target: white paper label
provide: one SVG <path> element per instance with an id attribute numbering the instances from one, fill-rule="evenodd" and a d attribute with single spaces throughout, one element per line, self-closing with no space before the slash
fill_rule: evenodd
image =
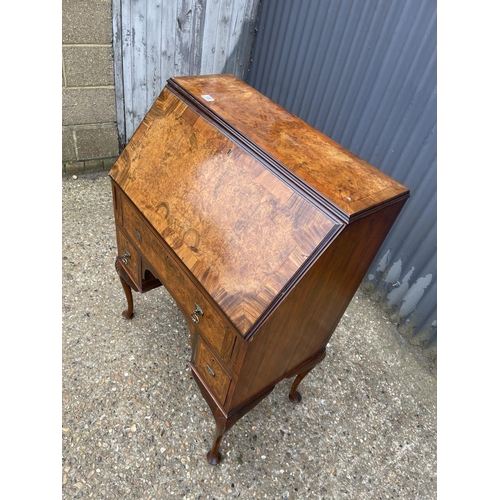
<path id="1" fill-rule="evenodd" d="M 201 95 L 202 98 L 207 101 L 214 101 L 214 97 L 213 99 L 210 95 Z"/>

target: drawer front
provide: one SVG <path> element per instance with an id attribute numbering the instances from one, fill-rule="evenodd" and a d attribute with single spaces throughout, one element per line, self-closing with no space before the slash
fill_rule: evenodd
<path id="1" fill-rule="evenodd" d="M 133 240 L 134 244 L 142 254 L 159 273 L 164 269 L 165 262 L 168 256 L 158 237 L 153 232 L 146 224 L 132 204 L 126 199 L 122 197 L 122 203 L 123 225 L 130 239 Z"/>
<path id="2" fill-rule="evenodd" d="M 225 360 L 229 359 L 231 353 L 235 338 L 230 328 L 206 299 L 183 270 L 178 265 L 172 258 L 169 258 L 166 264 L 167 272 L 165 284 L 172 296 L 188 316 L 188 320 L 203 337 L 206 342 Z"/>
<path id="3" fill-rule="evenodd" d="M 119 228 L 117 231 L 117 237 L 118 255 L 121 261 L 128 273 L 132 280 L 136 285 L 140 283 L 139 279 L 139 273 L 138 258 L 137 253 L 135 247 L 131 244 L 129 240 Z"/>
<path id="4" fill-rule="evenodd" d="M 122 204 L 124 226 L 137 247 L 157 275 L 188 319 L 189 323 L 194 323 L 196 329 L 224 360 L 229 360 L 236 336 L 226 322 L 208 301 L 197 287 L 194 282 L 174 259 L 172 250 L 167 250 L 167 245 L 146 224 L 128 200 L 123 199 Z"/>
<path id="5" fill-rule="evenodd" d="M 206 384 L 222 405 L 224 404 L 231 380 L 230 376 L 226 372 L 222 366 L 203 341 L 198 337 L 196 356 L 194 363 L 195 368 Z"/>
<path id="6" fill-rule="evenodd" d="M 115 220 L 116 224 L 120 226 L 122 225 L 121 201 L 122 197 L 120 190 L 117 187 L 113 180 L 112 182 L 112 192 L 113 204 Z"/>

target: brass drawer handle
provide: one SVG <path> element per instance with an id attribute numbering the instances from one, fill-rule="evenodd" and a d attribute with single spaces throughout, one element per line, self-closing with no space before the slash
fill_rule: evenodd
<path id="1" fill-rule="evenodd" d="M 209 366 L 211 365 L 206 364 L 206 369 L 210 375 L 210 376 L 215 377 L 215 373 L 211 367 Z"/>
<path id="2" fill-rule="evenodd" d="M 128 264 L 128 258 L 132 257 L 131 256 L 127 249 L 121 257 L 121 261 L 126 265 Z"/>
<path id="3" fill-rule="evenodd" d="M 196 303 L 195 304 L 195 309 L 192 311 L 191 316 L 192 321 L 197 324 L 199 323 L 200 319 L 198 315 L 203 316 L 203 311 L 200 306 Z"/>
<path id="4" fill-rule="evenodd" d="M 136 238 L 139 243 L 142 241 L 142 237 L 140 232 L 137 230 L 135 230 L 135 234 Z"/>

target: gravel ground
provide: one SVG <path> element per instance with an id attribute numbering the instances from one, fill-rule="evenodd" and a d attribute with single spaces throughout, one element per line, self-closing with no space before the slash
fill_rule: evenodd
<path id="1" fill-rule="evenodd" d="M 326 359 L 301 382 L 302 404 L 293 406 L 288 400 L 289 381 L 283 381 L 265 400 L 233 426 L 220 445 L 223 459 L 218 466 L 210 466 L 204 458 L 212 442 L 214 420 L 187 367 L 190 356 L 188 328 L 167 290 L 160 288 L 143 295 L 135 294 L 135 317 L 129 321 L 120 316 L 127 303 L 114 267 L 116 248 L 110 181 L 105 172 L 62 179 L 63 250 L 62 397 L 62 500 L 77 498 L 108 499 L 212 499 L 235 498 L 305 499 L 433 499 L 437 497 L 436 375 L 404 341 L 382 311 L 359 289 L 329 344 Z"/>

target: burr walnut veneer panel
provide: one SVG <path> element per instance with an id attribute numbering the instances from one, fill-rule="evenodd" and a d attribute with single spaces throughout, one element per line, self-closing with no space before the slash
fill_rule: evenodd
<path id="1" fill-rule="evenodd" d="M 211 408 L 216 422 L 216 436 L 207 458 L 210 463 L 218 463 L 221 437 L 233 424 L 260 401 L 284 378 L 296 376 L 289 397 L 294 403 L 301 400 L 296 388 L 305 375 L 324 358 L 327 344 L 344 311 L 408 197 L 410 191 L 231 75 L 171 78 L 111 170 L 118 249 L 116 265 L 127 300 L 126 318 L 133 315 L 132 290 L 144 293 L 160 284 L 166 287 L 184 315 L 191 331 L 191 369 L 200 389 Z"/>

